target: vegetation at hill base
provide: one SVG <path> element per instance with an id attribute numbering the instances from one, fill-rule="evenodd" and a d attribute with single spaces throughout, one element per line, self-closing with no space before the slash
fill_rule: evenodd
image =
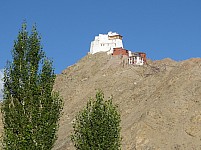
<path id="1" fill-rule="evenodd" d="M 73 128 L 74 130 L 72 136 L 71 134 L 71 139 L 73 142 L 76 149 L 89 150 L 117 150 L 121 148 L 120 123 L 120 115 L 117 110 L 117 106 L 113 105 L 112 100 L 113 99 L 110 99 L 106 101 L 104 101 L 104 96 L 103 92 L 99 91 L 96 94 L 96 100 L 94 100 L 90 99 L 87 104 L 87 105 L 83 110 L 79 112 L 74 123 L 73 124 Z"/>
<path id="2" fill-rule="evenodd" d="M 1 110 L 2 114 L 4 131 L 3 136 L 3 149 L 8 150 L 48 150 L 52 149 L 54 143 L 57 138 L 56 134 L 58 127 L 58 121 L 63 107 L 63 103 L 58 93 L 52 91 L 55 78 L 55 76 L 51 61 L 47 59 L 42 49 L 41 44 L 41 39 L 36 29 L 36 26 L 33 26 L 31 34 L 28 33 L 26 23 L 22 23 L 22 28 L 19 33 L 17 39 L 14 43 L 14 47 L 12 51 L 12 62 L 8 62 L 4 72 L 4 89 L 3 102 Z"/>

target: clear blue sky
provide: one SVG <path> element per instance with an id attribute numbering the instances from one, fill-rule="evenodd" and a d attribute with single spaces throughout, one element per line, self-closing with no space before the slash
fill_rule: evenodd
<path id="1" fill-rule="evenodd" d="M 153 60 L 163 59 L 168 57 L 178 61 L 194 57 L 201 57 L 201 0 L 115 0 L 102 0 L 98 1 L 90 0 L 60 0 L 56 1 L 50 0 L 0 0 L 0 69 L 4 67 L 7 60 L 11 60 L 11 51 L 13 47 L 13 42 L 16 38 L 19 30 L 24 19 L 26 19 L 29 31 L 35 22 L 42 37 L 42 44 L 47 55 L 49 57 L 53 59 L 56 73 L 59 73 L 70 65 L 75 63 L 84 56 L 89 52 L 90 43 L 98 33 L 105 33 L 111 31 L 120 33 L 123 37 L 124 48 L 134 51 L 141 51 L 147 53 L 147 57 Z"/>

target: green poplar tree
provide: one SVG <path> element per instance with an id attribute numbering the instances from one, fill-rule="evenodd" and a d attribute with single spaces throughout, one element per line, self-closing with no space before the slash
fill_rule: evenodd
<path id="1" fill-rule="evenodd" d="M 4 132 L 3 141 L 3 148 L 6 150 L 49 150 L 52 148 L 55 141 L 57 137 L 56 132 L 58 128 L 58 122 L 61 112 L 63 104 L 62 100 L 57 93 L 52 91 L 55 78 L 54 71 L 52 67 L 52 62 L 46 58 L 41 46 L 41 39 L 37 31 L 35 26 L 33 26 L 31 34 L 29 35 L 26 29 L 26 23 L 24 23 L 18 35 L 17 39 L 14 43 L 14 47 L 12 51 L 12 62 L 8 62 L 4 72 L 4 91 L 2 108 L 1 109 L 3 117 Z"/>
<path id="2" fill-rule="evenodd" d="M 71 136 L 71 139 L 74 144 L 75 148 L 78 150 L 118 150 L 121 148 L 120 125 L 120 115 L 117 110 L 117 106 L 114 106 L 111 99 L 104 101 L 104 94 L 100 91 L 99 90 L 96 94 L 96 100 L 89 100 L 86 107 L 81 111 L 78 114 L 74 123 L 73 124 L 73 128 L 74 130 Z"/>

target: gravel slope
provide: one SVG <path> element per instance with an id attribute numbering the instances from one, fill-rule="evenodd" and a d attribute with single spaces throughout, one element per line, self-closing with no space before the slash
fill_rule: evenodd
<path id="1" fill-rule="evenodd" d="M 126 64 L 122 64 L 122 59 L 114 58 L 103 53 L 93 55 L 88 55 L 74 65 L 69 67 L 56 77 L 55 90 L 59 91 L 65 102 L 63 115 L 60 122 L 60 128 L 58 133 L 59 137 L 55 145 L 55 149 L 60 150 L 74 149 L 69 137 L 72 131 L 72 122 L 76 115 L 85 105 L 89 97 L 94 97 L 97 89 L 101 89 L 104 91 L 106 99 L 113 94 L 114 99 L 114 103 L 118 105 L 122 120 L 121 124 L 122 128 L 122 149 L 130 150 L 137 149 L 137 150 L 158 149 L 162 150 L 169 149 L 183 149 L 187 150 L 192 149 L 201 149 L 201 64 L 201 58 L 195 58 L 180 62 L 176 62 L 168 58 L 160 61 L 148 61 L 148 65 L 142 66 L 130 66 Z"/>
<path id="2" fill-rule="evenodd" d="M 105 99 L 113 95 L 113 102 L 118 105 L 122 120 L 121 125 L 122 128 L 121 133 L 123 138 L 122 143 L 122 149 L 125 150 L 168 150 L 192 150 L 190 149 L 201 150 L 201 58 L 194 58 L 180 62 L 176 62 L 168 58 L 163 60 L 155 61 L 148 60 L 148 65 L 142 66 L 135 66 L 123 64 L 124 61 L 118 58 L 113 58 L 103 53 L 98 53 L 98 54 L 86 56 L 74 65 L 69 67 L 57 76 L 54 87 L 55 91 L 59 91 L 64 100 L 64 106 L 63 115 L 60 121 L 60 127 L 58 133 L 58 139 L 53 150 L 74 150 L 74 148 L 69 137 L 72 131 L 72 121 L 74 120 L 75 116 L 85 105 L 90 97 L 94 97 L 97 89 L 102 89 L 105 94 Z"/>

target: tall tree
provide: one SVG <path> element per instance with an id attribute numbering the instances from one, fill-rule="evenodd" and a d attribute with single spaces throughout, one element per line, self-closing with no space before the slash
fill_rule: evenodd
<path id="1" fill-rule="evenodd" d="M 33 26 L 31 34 L 29 35 L 26 29 L 26 23 L 24 23 L 18 35 L 17 39 L 14 43 L 14 47 L 12 51 L 12 62 L 8 62 L 4 72 L 4 91 L 2 108 L 1 109 L 3 117 L 4 132 L 3 143 L 3 148 L 7 150 L 48 150 L 52 148 L 55 141 L 57 137 L 56 132 L 58 128 L 58 122 L 61 112 L 63 104 L 62 100 L 56 92 L 53 92 L 53 86 L 55 78 L 54 71 L 52 67 L 52 62 L 46 58 L 41 46 L 41 39 L 36 29 L 36 26 Z"/>
<path id="2" fill-rule="evenodd" d="M 81 150 L 117 150 L 121 148 L 120 125 L 120 115 L 117 110 L 117 106 L 113 105 L 112 100 L 113 99 L 110 99 L 106 101 L 104 101 L 104 94 L 100 91 L 98 91 L 96 95 L 96 100 L 89 100 L 86 107 L 81 111 L 79 112 L 73 125 L 74 130 L 71 139 L 73 142 L 76 149 Z"/>

